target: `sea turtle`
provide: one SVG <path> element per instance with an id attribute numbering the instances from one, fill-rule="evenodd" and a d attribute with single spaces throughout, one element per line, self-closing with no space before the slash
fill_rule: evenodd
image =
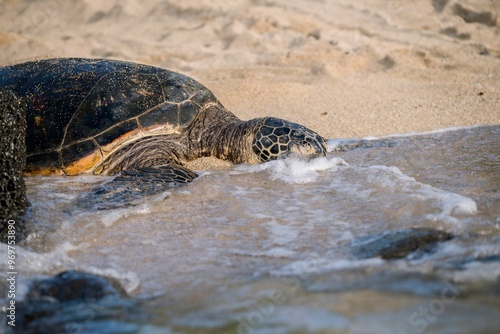
<path id="1" fill-rule="evenodd" d="M 26 139 L 27 157 L 25 174 L 56 174 L 75 175 L 83 173 L 100 174 L 114 174 L 121 171 L 122 175 L 153 175 L 167 182 L 190 182 L 197 174 L 182 166 L 187 162 L 201 157 L 213 156 L 236 163 L 257 163 L 275 159 L 294 153 L 307 157 L 326 155 L 326 143 L 322 137 L 301 125 L 273 117 L 266 117 L 243 121 L 227 110 L 207 88 L 187 76 L 161 68 L 123 61 L 104 59 L 57 58 L 32 61 L 0 68 L 0 86 L 11 90 L 24 99 L 27 105 L 27 132 Z"/>

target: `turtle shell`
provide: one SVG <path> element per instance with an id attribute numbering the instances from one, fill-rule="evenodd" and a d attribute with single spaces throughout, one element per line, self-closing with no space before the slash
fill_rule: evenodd
<path id="1" fill-rule="evenodd" d="M 7 87 L 25 99 L 27 104 L 27 133 L 26 137 L 27 155 L 27 173 L 38 174 L 67 174 L 72 175 L 88 172 L 97 173 L 99 164 L 111 154 L 123 146 L 143 137 L 179 133 L 189 125 L 202 107 L 208 103 L 219 103 L 214 95 L 205 87 L 196 81 L 184 75 L 156 67 L 114 60 L 67 58 L 33 61 L 0 68 L 0 87 Z"/>

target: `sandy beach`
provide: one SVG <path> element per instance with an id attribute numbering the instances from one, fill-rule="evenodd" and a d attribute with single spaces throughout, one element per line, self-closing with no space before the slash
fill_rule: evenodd
<path id="1" fill-rule="evenodd" d="M 139 169 L 135 179 L 133 167 L 168 161 L 159 151 L 181 155 L 189 149 L 133 145 L 116 167 L 132 161 L 132 171 L 118 177 L 89 175 L 62 177 L 26 176 L 26 240 L 12 230 L 24 225 L 23 220 L 8 220 L 8 245 L 0 243 L 1 252 L 9 258 L 0 263 L 0 290 L 3 315 L 17 317 L 17 327 L 4 321 L 0 333 L 50 333 L 388 333 L 497 333 L 500 326 L 500 208 L 498 164 L 500 129 L 500 0 L 163 0 L 0 0 L 0 65 L 53 57 L 109 58 L 143 63 L 187 74 L 212 90 L 224 106 L 244 120 L 271 115 L 302 124 L 328 138 L 331 150 L 338 143 L 358 149 L 336 151 L 318 159 L 280 159 L 263 164 L 234 166 L 199 158 L 187 167 L 199 173 L 197 180 L 181 188 L 153 170 Z M 96 154 L 82 158 L 87 139 L 65 145 L 65 140 L 85 133 L 99 116 L 69 124 L 83 124 L 81 132 L 59 124 L 64 139 L 55 151 L 36 149 L 49 162 L 65 156 L 79 158 L 76 172 L 94 164 Z M 334 140 L 432 131 L 452 127 L 467 128 L 370 140 Z M 204 148 L 203 136 L 186 139 L 179 136 L 179 143 L 191 149 L 192 138 L 201 138 L 193 150 Z M 48 143 L 58 135 L 44 130 L 44 116 L 34 118 L 35 126 L 41 125 Z M 23 148 L 3 136 L 4 151 Z M 52 103 L 40 98 L 33 105 L 41 110 Z M 21 165 L 5 185 L 21 173 Z M 95 107 L 107 106 L 103 97 Z M 11 153 L 3 155 L 11 167 Z M 124 120 L 116 130 L 127 129 Z M 3 129 L 23 129 L 20 124 Z"/>
<path id="2" fill-rule="evenodd" d="M 363 0 L 354 2 L 347 0 L 300 0 L 291 2 L 286 0 L 150 1 L 127 0 L 122 1 L 2 0 L 0 4 L 0 65 L 48 57 L 102 57 L 134 61 L 162 67 L 187 74 L 210 88 L 225 106 L 243 119 L 272 115 L 301 123 L 315 130 L 327 138 L 375 136 L 399 133 L 418 132 L 450 127 L 500 123 L 500 2 L 485 0 L 428 0 L 410 1 Z"/>

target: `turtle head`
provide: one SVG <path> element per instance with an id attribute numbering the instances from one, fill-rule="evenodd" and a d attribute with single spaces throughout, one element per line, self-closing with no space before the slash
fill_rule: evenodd
<path id="1" fill-rule="evenodd" d="M 319 156 L 325 156 L 327 151 L 325 141 L 321 136 L 301 125 L 277 118 L 269 117 L 258 120 L 255 129 L 255 135 L 252 142 L 252 150 L 262 162 L 273 160 L 292 154 L 296 154 L 300 156 L 311 158 Z"/>

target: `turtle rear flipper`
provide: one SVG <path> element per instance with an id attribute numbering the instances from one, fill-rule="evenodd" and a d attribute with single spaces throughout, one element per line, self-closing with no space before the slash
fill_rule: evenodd
<path id="1" fill-rule="evenodd" d="M 177 186 L 189 183 L 197 177 L 197 174 L 190 170 L 179 165 L 172 164 L 170 165 L 155 167 L 141 167 L 124 170 L 110 182 L 103 185 L 93 190 L 80 200 L 80 207 L 102 210 L 129 207 L 135 205 L 134 201 L 148 195 L 155 195 Z"/>

